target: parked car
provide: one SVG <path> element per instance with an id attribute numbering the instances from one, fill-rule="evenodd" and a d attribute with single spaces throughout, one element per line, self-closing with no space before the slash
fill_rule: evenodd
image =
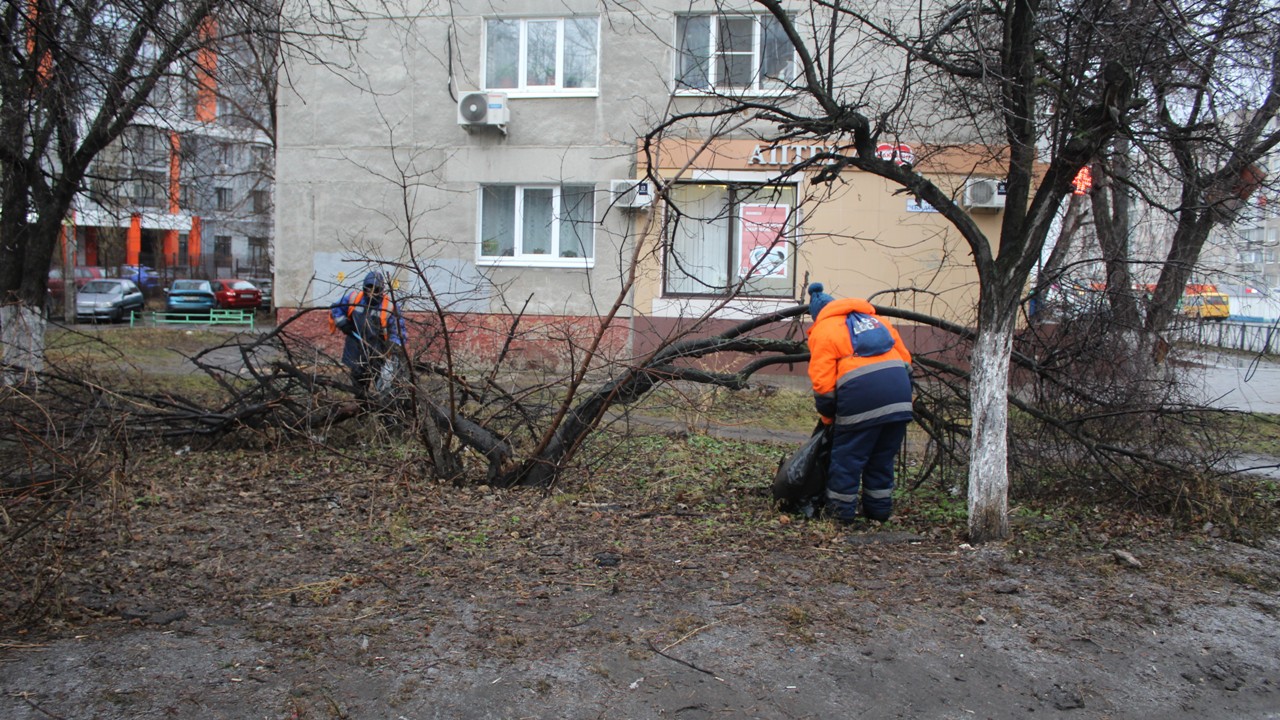
<path id="1" fill-rule="evenodd" d="M 273 303 L 273 279 L 268 277 L 250 277 L 245 279 L 259 289 L 261 297 L 260 307 L 265 310 L 271 310 Z"/>
<path id="2" fill-rule="evenodd" d="M 218 307 L 226 309 L 255 309 L 261 304 L 261 293 L 252 283 L 239 279 L 220 279 L 212 281 L 213 290 L 217 299 Z"/>
<path id="3" fill-rule="evenodd" d="M 50 268 L 47 281 L 47 291 L 56 298 L 61 299 L 65 292 L 65 280 L 61 269 L 57 268 Z"/>
<path id="4" fill-rule="evenodd" d="M 81 288 L 91 280 L 98 279 L 106 277 L 105 269 L 97 266 L 80 266 L 75 268 L 75 283 L 77 288 Z"/>
<path id="5" fill-rule="evenodd" d="M 165 290 L 166 296 L 165 311 L 173 313 L 206 313 L 217 306 L 217 300 L 211 283 L 206 280 L 179 279 L 173 281 L 170 287 Z"/>
<path id="6" fill-rule="evenodd" d="M 77 319 L 85 318 L 94 321 L 103 320 L 117 322 L 129 316 L 129 312 L 143 310 L 145 303 L 142 291 L 133 281 L 126 279 L 96 279 L 87 283 L 78 292 L 76 298 L 76 313 Z"/>
<path id="7" fill-rule="evenodd" d="M 119 269 L 118 277 L 132 281 L 145 292 L 150 293 L 158 291 L 161 284 L 159 275 L 152 267 L 141 265 L 121 265 Z"/>
<path id="8" fill-rule="evenodd" d="M 75 286 L 79 289 L 92 280 L 105 277 L 105 272 L 103 268 L 95 266 L 80 266 L 74 268 Z M 50 268 L 47 285 L 49 292 L 60 298 L 65 291 L 65 278 L 60 268 Z"/>

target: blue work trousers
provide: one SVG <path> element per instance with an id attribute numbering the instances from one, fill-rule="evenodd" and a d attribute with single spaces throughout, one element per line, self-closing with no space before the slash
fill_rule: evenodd
<path id="1" fill-rule="evenodd" d="M 861 513 L 872 520 L 887 521 L 892 513 L 892 493 L 894 486 L 894 461 L 905 439 L 909 422 L 902 421 L 851 429 L 835 426 L 830 461 L 826 496 L 829 510 L 841 521 L 853 521 Z"/>

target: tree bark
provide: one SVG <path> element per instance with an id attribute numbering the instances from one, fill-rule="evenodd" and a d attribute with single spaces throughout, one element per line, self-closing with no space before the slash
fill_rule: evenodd
<path id="1" fill-rule="evenodd" d="M 1008 535 L 1007 504 L 1008 472 L 1007 460 L 1008 442 L 1008 406 L 1009 372 L 1012 353 L 1013 319 L 994 314 L 980 323 L 971 356 L 972 374 L 970 386 L 971 437 L 968 495 L 970 541 L 976 543 L 1002 539 Z"/>
<path id="2" fill-rule="evenodd" d="M 0 374 L 0 386 L 34 386 L 39 373 L 43 371 L 46 321 L 41 310 L 19 302 L 11 302 L 0 306 L 0 344 L 3 348 L 3 370 Z"/>
<path id="3" fill-rule="evenodd" d="M 1127 154 L 1129 150 L 1128 143 L 1122 140 L 1117 142 L 1113 159 L 1110 164 L 1098 163 L 1097 184 L 1091 196 L 1093 212 L 1100 246 L 1106 270 L 1106 296 L 1112 312 L 1113 321 L 1123 328 L 1136 330 L 1141 324 L 1129 263 L 1132 259 L 1130 248 L 1131 223 L 1128 190 L 1124 181 L 1130 177 Z"/>

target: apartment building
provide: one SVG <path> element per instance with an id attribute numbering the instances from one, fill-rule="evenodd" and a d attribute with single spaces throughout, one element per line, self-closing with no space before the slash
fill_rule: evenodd
<path id="1" fill-rule="evenodd" d="M 1232 319 L 1272 322 L 1280 318 L 1280 195 L 1265 187 L 1248 200 L 1233 224 L 1215 228 L 1197 269 L 1201 275 L 1228 296 Z M 1268 165 L 1265 161 L 1259 165 L 1265 170 Z"/>
<path id="2" fill-rule="evenodd" d="M 1250 199 L 1247 208 L 1242 211 L 1235 227 L 1224 229 L 1219 238 L 1228 250 L 1223 258 L 1224 280 L 1233 280 L 1238 284 L 1249 286 L 1256 292 L 1280 292 L 1280 194 L 1265 186 Z M 1260 163 L 1260 168 L 1271 177 L 1275 177 L 1274 171 L 1280 163 L 1273 159 Z"/>
<path id="3" fill-rule="evenodd" d="M 273 239 L 274 152 L 267 85 L 232 69 L 235 53 L 247 54 L 243 36 L 219 42 L 219 51 L 202 50 L 195 62 L 156 89 L 150 107 L 141 111 L 121 138 L 98 157 L 88 174 L 88 187 L 75 201 L 63 262 L 74 252 L 76 264 L 106 266 L 110 271 L 123 265 L 154 267 L 162 277 L 270 276 Z M 217 33 L 216 24 L 210 23 L 207 32 Z"/>
<path id="4" fill-rule="evenodd" d="M 441 306 L 476 323 L 504 324 L 516 313 L 529 322 L 590 324 L 605 316 L 622 319 L 630 341 L 669 333 L 694 318 L 723 323 L 792 305 L 802 298 L 806 280 L 821 280 L 834 295 L 868 297 L 968 323 L 976 301 L 976 284 L 964 244 L 938 213 L 875 176 L 849 170 L 835 184 L 814 184 L 812 173 L 788 175 L 785 167 L 822 150 L 812 145 L 762 140 L 772 128 L 748 123 L 727 131 L 707 121 L 661 137 L 651 133 L 665 117 L 715 106 L 721 93 L 785 100 L 798 62 L 772 18 L 756 13 L 723 13 L 715 3 L 657 2 L 627 8 L 577 0 L 453 3 L 445 13 L 369 21 L 356 73 L 297 62 L 288 68 L 294 86 L 280 97 L 276 232 L 276 301 L 282 309 L 326 306 L 371 266 L 392 272 L 402 303 L 412 311 Z M 1003 203 L 999 168 L 952 147 L 944 152 L 910 138 L 883 145 L 885 156 L 909 162 L 964 199 L 981 227 L 995 237 Z"/>

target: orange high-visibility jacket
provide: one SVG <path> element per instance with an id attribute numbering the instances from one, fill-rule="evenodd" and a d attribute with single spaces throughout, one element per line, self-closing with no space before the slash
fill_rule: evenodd
<path id="1" fill-rule="evenodd" d="M 330 333 L 337 333 L 336 319 L 345 314 L 349 319 L 364 299 L 364 289 L 356 289 L 350 291 L 337 303 L 332 306 L 330 317 Z M 384 294 L 381 301 L 379 317 L 384 336 L 398 343 L 402 335 L 397 327 L 389 327 L 389 321 L 394 311 L 394 306 L 389 296 Z"/>
<path id="2" fill-rule="evenodd" d="M 815 398 L 815 405 L 825 424 L 835 422 L 838 427 L 854 428 L 911 419 L 910 354 L 898 333 L 885 319 L 877 315 L 869 302 L 858 297 L 832 300 L 824 307 L 808 330 L 810 357 L 808 369 Z M 846 319 L 852 311 L 875 317 L 893 335 L 894 347 L 884 354 L 872 357 L 856 356 Z"/>

